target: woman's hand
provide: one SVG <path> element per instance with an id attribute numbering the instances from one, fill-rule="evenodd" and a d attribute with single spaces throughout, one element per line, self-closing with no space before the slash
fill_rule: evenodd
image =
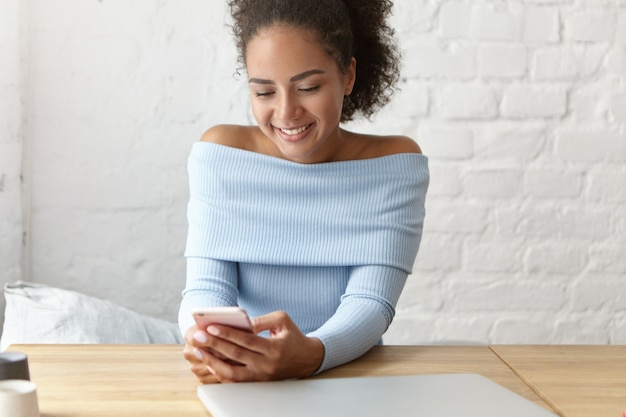
<path id="1" fill-rule="evenodd" d="M 324 351 L 323 345 L 319 339 L 305 337 L 285 312 L 274 312 L 252 320 L 254 334 L 227 326 L 211 325 L 204 331 L 194 326 L 186 332 L 185 358 L 192 364 L 192 370 L 202 383 L 277 380 L 306 377 L 314 373 L 322 362 Z M 261 337 L 256 334 L 263 331 L 269 331 L 270 338 Z"/>
<path id="2" fill-rule="evenodd" d="M 219 382 L 215 376 L 210 371 L 205 363 L 202 362 L 203 354 L 200 349 L 194 346 L 198 343 L 193 340 L 193 335 L 200 331 L 195 324 L 187 330 L 184 337 L 185 341 L 185 346 L 183 350 L 183 355 L 190 364 L 190 369 L 202 384 L 207 384 Z"/>

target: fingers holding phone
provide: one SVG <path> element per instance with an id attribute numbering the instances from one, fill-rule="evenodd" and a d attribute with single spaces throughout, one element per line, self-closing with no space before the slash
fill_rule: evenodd
<path id="1" fill-rule="evenodd" d="M 192 313 L 198 330 L 195 331 L 192 336 L 195 341 L 202 345 L 202 349 L 198 351 L 197 347 L 193 352 L 198 359 L 204 361 L 207 359 L 203 354 L 207 353 L 218 359 L 230 365 L 241 366 L 242 363 L 229 357 L 226 352 L 235 351 L 241 351 L 242 347 L 229 337 L 225 339 L 223 334 L 218 334 L 219 329 L 211 325 L 227 326 L 234 329 L 248 333 L 253 333 L 253 329 L 251 321 L 245 310 L 238 307 L 211 307 L 194 309 Z M 225 333 L 230 333 L 230 336 L 235 336 L 236 332 L 230 332 L 227 328 Z"/>
<path id="2" fill-rule="evenodd" d="M 309 376 L 319 367 L 324 355 L 324 347 L 319 339 L 306 337 L 297 327 L 287 313 L 279 311 L 256 317 L 252 323 L 245 311 L 237 307 L 193 310 L 196 325 L 188 330 L 186 339 L 190 348 L 186 356 L 195 355 L 190 361 L 194 372 L 201 381 L 211 381 L 211 374 L 218 382 L 267 380 Z M 256 332 L 269 332 L 269 337 L 256 336 Z"/>

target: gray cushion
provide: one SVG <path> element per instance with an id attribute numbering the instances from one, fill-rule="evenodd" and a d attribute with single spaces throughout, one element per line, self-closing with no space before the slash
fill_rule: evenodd
<path id="1" fill-rule="evenodd" d="M 10 344 L 45 343 L 57 343 L 78 344 L 89 343 L 120 344 L 144 344 L 148 343 L 169 344 L 181 344 L 183 340 L 176 323 L 142 315 L 108 301 L 76 292 L 34 283 L 18 281 L 4 286 L 4 293 L 6 301 L 5 320 L 0 346 L 0 351 L 4 351 Z"/>

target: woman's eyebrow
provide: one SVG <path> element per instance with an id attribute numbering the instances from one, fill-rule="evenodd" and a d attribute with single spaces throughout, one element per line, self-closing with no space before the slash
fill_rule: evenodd
<path id="1" fill-rule="evenodd" d="M 318 69 L 312 69 L 293 76 L 290 78 L 290 82 L 294 82 L 299 81 L 313 75 L 326 73 L 322 70 Z M 256 78 L 250 78 L 248 82 L 250 83 L 263 84 L 274 84 L 276 83 L 272 80 Z"/>
<path id="2" fill-rule="evenodd" d="M 290 82 L 292 82 L 299 81 L 308 77 L 312 75 L 320 74 L 324 74 L 324 71 L 320 69 L 312 69 L 296 75 L 290 78 Z"/>

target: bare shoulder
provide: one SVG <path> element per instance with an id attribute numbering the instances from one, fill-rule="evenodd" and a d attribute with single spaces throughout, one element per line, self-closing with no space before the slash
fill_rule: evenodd
<path id="1" fill-rule="evenodd" d="M 422 152 L 420 147 L 416 141 L 406 136 L 388 136 L 381 139 L 386 142 L 386 147 L 389 151 L 390 154 L 403 153 L 416 153 L 421 154 Z"/>
<path id="2" fill-rule="evenodd" d="M 356 134 L 354 137 L 357 151 L 356 159 L 363 159 L 380 157 L 398 154 L 412 153 L 417 154 L 423 153 L 417 142 L 407 136 L 397 135 L 381 136 Z"/>
<path id="3" fill-rule="evenodd" d="M 246 149 L 252 141 L 250 139 L 255 135 L 256 129 L 252 126 L 230 125 L 215 125 L 205 131 L 200 140 L 203 142 L 208 142 L 241 149 Z"/>

